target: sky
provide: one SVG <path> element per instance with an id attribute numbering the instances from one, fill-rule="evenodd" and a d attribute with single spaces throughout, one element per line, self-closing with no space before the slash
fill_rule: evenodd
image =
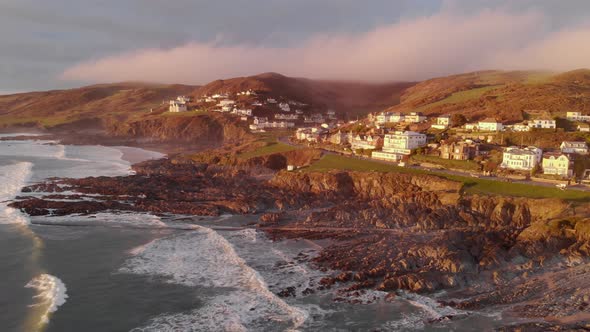
<path id="1" fill-rule="evenodd" d="M 590 67 L 590 1 L 584 0 L 366 0 L 128 0 L 0 0 L 0 93 L 67 88 L 96 83 L 127 81 L 143 81 L 167 83 L 204 84 L 212 80 L 272 71 L 290 76 L 329 79 L 373 81 L 413 81 L 471 71 L 489 69 L 521 70 L 538 69 L 561 71 Z"/>

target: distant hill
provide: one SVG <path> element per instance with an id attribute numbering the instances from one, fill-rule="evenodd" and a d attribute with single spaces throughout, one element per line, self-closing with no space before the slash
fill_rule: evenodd
<path id="1" fill-rule="evenodd" d="M 342 115 L 346 114 L 351 117 L 358 116 L 363 116 L 370 112 L 376 111 L 399 103 L 401 94 L 416 83 L 409 82 L 370 83 L 360 82 L 315 80 L 289 77 L 275 73 L 265 73 L 259 75 L 221 80 L 217 80 L 207 84 L 195 90 L 192 95 L 196 97 L 218 93 L 227 93 L 231 94 L 249 90 L 259 91 L 270 97 L 284 98 L 309 104 L 319 110 L 331 109 Z"/>
<path id="2" fill-rule="evenodd" d="M 175 85 L 165 85 L 141 83 L 118 83 L 114 84 L 102 84 L 73 89 L 23 93 L 0 96 L 0 128 L 21 125 L 32 127 L 49 128 L 74 123 L 92 126 L 92 124 L 106 118 L 115 119 L 122 121 L 134 116 L 148 113 L 150 109 L 160 107 L 162 102 L 171 98 L 194 91 L 197 86 Z"/>
<path id="3" fill-rule="evenodd" d="M 559 74 L 546 72 L 520 71 L 483 71 L 438 78 L 427 80 L 410 87 L 402 94 L 400 103 L 387 109 L 389 111 L 403 112 L 418 111 L 431 115 L 461 113 L 471 120 L 476 120 L 487 117 L 494 117 L 506 122 L 518 122 L 527 118 L 527 110 L 536 111 L 544 111 L 552 116 L 573 110 L 590 113 L 590 70 L 582 69 Z"/>
<path id="4" fill-rule="evenodd" d="M 235 93 L 251 89 L 260 92 L 266 96 L 302 102 L 319 111 L 331 109 L 349 118 L 365 115 L 369 112 L 387 110 L 401 112 L 419 111 L 431 115 L 462 113 L 471 121 L 493 116 L 505 122 L 519 122 L 532 114 L 547 113 L 553 116 L 572 110 L 590 113 L 590 70 L 582 69 L 559 74 L 544 72 L 518 71 L 483 71 L 430 79 L 419 83 L 407 82 L 374 83 L 316 80 L 289 77 L 274 73 L 268 73 L 252 76 L 213 81 L 203 86 L 171 85 L 131 83 L 102 84 L 72 89 L 24 93 L 0 96 L 0 128 L 20 126 L 47 128 L 74 128 L 95 127 L 106 122 L 125 122 L 149 119 L 167 110 L 166 101 L 180 95 L 191 95 L 197 98 L 217 93 Z"/>

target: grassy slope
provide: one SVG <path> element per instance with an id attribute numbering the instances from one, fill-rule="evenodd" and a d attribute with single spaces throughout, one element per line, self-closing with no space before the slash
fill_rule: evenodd
<path id="1" fill-rule="evenodd" d="M 270 142 L 266 145 L 258 148 L 252 151 L 245 152 L 237 156 L 240 158 L 245 159 L 267 155 L 275 153 L 287 152 L 299 149 L 293 146 L 278 142 Z"/>
<path id="2" fill-rule="evenodd" d="M 397 172 L 409 174 L 428 174 L 433 175 L 464 183 L 464 189 L 466 193 L 475 194 L 493 194 L 519 197 L 538 198 L 558 198 L 577 201 L 590 201 L 590 193 L 580 191 L 570 190 L 562 191 L 555 188 L 537 186 L 519 183 L 512 183 L 483 179 L 443 174 L 419 169 L 400 167 L 393 165 L 371 160 L 359 159 L 336 155 L 327 155 L 303 171 L 309 172 L 313 171 L 326 172 L 333 170 L 367 171 L 386 172 Z"/>
<path id="3" fill-rule="evenodd" d="M 471 89 L 453 93 L 448 97 L 444 99 L 428 104 L 421 106 L 416 109 L 418 111 L 424 111 L 433 107 L 448 104 L 455 104 L 460 103 L 471 100 L 480 98 L 485 93 L 491 90 L 499 88 L 505 86 L 501 84 L 493 85 Z"/>
<path id="4" fill-rule="evenodd" d="M 133 83 L 115 83 L 89 86 L 75 89 L 24 93 L 0 96 L 0 127 L 15 125 L 26 125 L 46 127 L 52 127 L 82 120 L 111 118 L 121 121 L 139 116 L 150 115 L 150 109 L 157 110 L 166 106 L 161 103 L 180 94 L 192 91 L 196 87 L 180 85 L 164 85 Z"/>
<path id="5" fill-rule="evenodd" d="M 508 72 L 500 71 L 488 71 L 463 74 L 427 80 L 407 89 L 402 96 L 400 104 L 389 108 L 390 111 L 402 112 L 421 111 L 429 115 L 462 113 L 469 119 L 475 121 L 489 116 L 496 117 L 505 122 L 518 122 L 524 119 L 523 111 L 532 110 L 545 110 L 552 116 L 564 114 L 567 110 L 578 110 L 586 113 L 590 113 L 590 105 L 587 101 L 590 97 L 590 70 L 584 69 L 558 74 L 534 71 L 529 72 L 521 71 Z"/>

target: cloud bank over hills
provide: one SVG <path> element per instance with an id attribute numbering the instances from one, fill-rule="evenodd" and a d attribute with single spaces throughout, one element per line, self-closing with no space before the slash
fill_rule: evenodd
<path id="1" fill-rule="evenodd" d="M 142 49 L 86 61 L 69 67 L 62 73 L 61 78 L 67 80 L 102 82 L 134 80 L 173 83 L 202 84 L 215 79 L 250 75 L 262 72 L 275 71 L 286 75 L 325 79 L 361 80 L 376 81 L 405 80 L 412 81 L 462 72 L 486 69 L 540 69 L 561 71 L 590 66 L 590 25 L 563 26 L 556 30 L 547 28 L 551 22 L 546 13 L 532 10 L 518 13 L 499 10 L 484 9 L 475 12 L 459 13 L 446 10 L 436 14 L 401 20 L 397 23 L 381 25 L 367 32 L 352 34 L 318 34 L 294 46 L 275 47 L 245 44 L 228 44 L 219 40 L 212 42 L 191 42 L 174 48 Z"/>

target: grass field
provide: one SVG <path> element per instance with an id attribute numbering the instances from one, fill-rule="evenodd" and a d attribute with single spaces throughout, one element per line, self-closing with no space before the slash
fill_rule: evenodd
<path id="1" fill-rule="evenodd" d="M 482 96 L 485 92 L 504 86 L 502 85 L 490 85 L 492 86 L 487 86 L 458 92 L 454 93 L 450 96 L 444 99 L 425 105 L 418 107 L 415 111 L 421 111 L 437 106 L 447 104 L 458 103 L 473 99 L 476 99 Z"/>
<path id="2" fill-rule="evenodd" d="M 469 171 L 477 171 L 481 168 L 477 162 L 470 160 L 455 160 L 443 159 L 435 156 L 421 155 L 415 155 L 410 158 L 416 162 L 423 162 L 430 163 L 442 166 L 448 168 L 459 169 Z"/>
<path id="3" fill-rule="evenodd" d="M 239 158 L 247 159 L 249 158 L 262 156 L 277 153 L 292 151 L 299 148 L 293 146 L 278 142 L 270 142 L 265 146 L 261 147 L 255 150 L 243 153 L 238 155 Z"/>
<path id="4" fill-rule="evenodd" d="M 332 170 L 368 171 L 385 172 L 396 172 L 408 174 L 429 174 L 464 183 L 464 192 L 470 194 L 492 194 L 518 197 L 539 198 L 559 198 L 567 200 L 587 202 L 590 201 L 590 193 L 576 190 L 567 190 L 563 191 L 555 188 L 519 183 L 513 183 L 476 178 L 445 174 L 419 169 L 402 167 L 371 160 L 360 159 L 337 155 L 324 155 L 326 156 L 302 171 L 309 172 L 313 171 L 324 172 Z"/>

